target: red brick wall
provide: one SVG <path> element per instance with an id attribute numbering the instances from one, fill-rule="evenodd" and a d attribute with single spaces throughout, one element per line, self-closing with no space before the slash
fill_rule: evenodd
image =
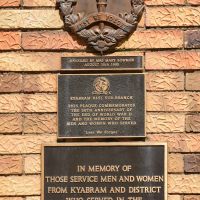
<path id="1" fill-rule="evenodd" d="M 86 46 L 78 40 L 62 30 L 63 23 L 60 18 L 58 10 L 55 10 L 55 0 L 0 0 L 0 200 L 38 200 L 40 196 L 40 143 L 56 142 L 56 90 L 56 75 L 59 71 L 61 56 L 79 56 L 93 55 L 84 52 Z M 200 0 L 146 0 L 146 11 L 137 31 L 125 43 L 120 46 L 114 55 L 143 55 L 145 59 L 144 65 L 147 72 L 147 141 L 167 141 L 169 148 L 168 168 L 169 174 L 168 183 L 169 200 L 200 200 L 200 67 Z"/>

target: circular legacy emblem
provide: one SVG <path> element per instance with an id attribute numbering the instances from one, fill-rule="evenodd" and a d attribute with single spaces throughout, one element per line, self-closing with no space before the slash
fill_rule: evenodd
<path id="1" fill-rule="evenodd" d="M 95 89 L 94 93 L 97 94 L 108 94 L 109 92 L 108 93 L 110 86 L 110 84 L 108 79 L 104 77 L 99 77 L 95 79 L 93 83 L 94 91 Z"/>

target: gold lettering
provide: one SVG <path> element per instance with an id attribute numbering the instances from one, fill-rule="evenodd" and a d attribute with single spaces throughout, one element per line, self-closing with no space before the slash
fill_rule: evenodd
<path id="1" fill-rule="evenodd" d="M 74 194 L 72 193 L 77 194 L 82 194 L 80 193 L 87 194 L 93 194 L 97 193 L 98 194 L 107 193 L 107 188 L 105 187 L 71 187 L 70 190 L 71 192 L 69 193 Z"/>
<path id="2" fill-rule="evenodd" d="M 164 177 L 162 176 L 136 176 L 138 182 L 163 182 L 164 181 Z"/>
<path id="3" fill-rule="evenodd" d="M 68 176 L 45 176 L 46 182 L 49 183 L 47 182 L 53 183 L 57 183 L 68 182 Z"/>
<path id="4" fill-rule="evenodd" d="M 161 187 L 156 187 L 158 186 L 154 187 L 141 187 L 137 186 L 139 187 L 129 187 L 129 193 L 160 193 L 160 191 Z"/>
<path id="5" fill-rule="evenodd" d="M 81 182 L 87 183 L 94 182 L 98 182 L 98 176 L 71 176 L 70 178 L 70 182 L 73 183 L 83 183 Z"/>
<path id="6" fill-rule="evenodd" d="M 48 193 L 59 193 L 57 194 L 64 193 L 68 193 L 67 187 L 48 187 Z"/>
<path id="7" fill-rule="evenodd" d="M 105 166 L 98 165 L 94 165 L 92 166 L 88 166 L 88 172 L 119 172 L 119 169 L 120 165 L 103 165 Z"/>
<path id="8" fill-rule="evenodd" d="M 121 182 L 134 182 L 135 181 L 135 177 L 133 176 L 120 176 L 118 181 Z"/>
<path id="9" fill-rule="evenodd" d="M 117 182 L 117 176 L 101 176 L 100 179 L 101 182 L 107 182 L 105 183 L 113 182 Z"/>
<path id="10" fill-rule="evenodd" d="M 111 193 L 125 193 L 126 192 L 126 188 L 124 187 L 111 187 L 110 192 Z"/>

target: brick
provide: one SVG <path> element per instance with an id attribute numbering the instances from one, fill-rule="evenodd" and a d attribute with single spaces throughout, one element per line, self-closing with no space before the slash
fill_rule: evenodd
<path id="1" fill-rule="evenodd" d="M 200 195 L 186 195 L 188 196 L 184 196 L 184 200 L 200 200 Z"/>
<path id="2" fill-rule="evenodd" d="M 43 53 L 39 52 L 41 53 L 0 53 L 0 71 L 28 71 L 26 72 L 33 71 L 56 71 L 60 70 L 61 66 L 61 57 L 80 56 L 84 57 L 85 56 L 94 56 L 94 54 L 90 53 L 86 53 L 82 52 L 78 53 L 49 53 Z M 123 51 L 125 52 L 116 52 L 112 54 L 109 55 L 114 56 L 135 56 L 133 55 L 141 56 L 144 54 L 140 52 L 130 52 L 132 51 L 127 52 Z"/>
<path id="3" fill-rule="evenodd" d="M 0 3 L 0 7 L 18 7 L 20 4 L 20 0 L 1 0 Z"/>
<path id="4" fill-rule="evenodd" d="M 163 91 L 166 90 L 184 90 L 184 74 L 181 72 L 148 72 L 146 78 L 146 86 L 147 90 Z"/>
<path id="5" fill-rule="evenodd" d="M 158 49 L 167 48 L 179 48 L 183 47 L 183 32 L 179 30 L 147 30 L 143 31 L 137 31 L 124 43 L 119 47 L 117 48 L 122 49 L 153 49 L 160 48 Z"/>
<path id="6" fill-rule="evenodd" d="M 23 200 L 23 198 L 21 197 L 0 197 L 0 200 Z"/>
<path id="7" fill-rule="evenodd" d="M 159 70 L 172 70 L 170 69 L 177 70 L 189 70 L 200 69 L 200 52 L 196 51 L 178 51 L 174 52 L 147 52 L 146 55 L 146 62 L 145 66 L 147 70 L 154 70 L 152 69 Z"/>
<path id="8" fill-rule="evenodd" d="M 167 133 L 174 132 L 184 132 L 185 121 L 185 117 L 186 116 L 177 114 L 178 115 L 172 114 L 159 114 L 154 115 L 152 114 L 148 114 L 147 117 L 147 132 L 152 133 L 157 133 L 162 132 L 160 133 L 169 132 Z"/>
<path id="9" fill-rule="evenodd" d="M 27 32 L 22 34 L 22 47 L 25 49 L 33 50 L 34 49 L 36 50 L 40 49 L 61 50 L 59 49 L 74 50 L 79 50 L 84 49 L 87 47 L 77 43 L 78 39 L 73 37 L 68 34 L 68 32 L 54 31 L 50 31 L 52 32 Z"/>
<path id="10" fill-rule="evenodd" d="M 57 90 L 57 76 L 53 74 L 42 74 L 36 75 L 32 74 L 30 75 L 24 75 L 23 78 L 23 91 L 28 92 L 56 92 Z"/>
<path id="11" fill-rule="evenodd" d="M 186 76 L 186 90 L 200 90 L 200 86 L 199 82 L 200 78 L 200 72 L 195 72 L 193 73 L 187 73 Z"/>
<path id="12" fill-rule="evenodd" d="M 3 29 L 8 29 L 8 28 L 12 29 L 27 28 L 27 29 L 36 28 L 44 29 L 51 28 L 62 28 L 63 26 L 63 22 L 59 14 L 59 10 L 46 10 L 48 9 L 42 10 L 14 10 L 8 9 L 6 10 L 0 10 L 0 27 Z"/>
<path id="13" fill-rule="evenodd" d="M 190 194 L 195 193 L 200 194 L 200 185 L 199 183 L 200 179 L 200 175 L 169 175 L 168 178 L 168 192 L 170 193 L 174 193 L 178 194 L 185 193 Z"/>
<path id="14" fill-rule="evenodd" d="M 185 1 L 183 0 L 145 0 L 145 4 L 147 5 L 151 5 L 149 6 L 154 5 L 184 5 Z"/>
<path id="15" fill-rule="evenodd" d="M 40 158 L 41 160 L 40 155 L 28 155 L 26 156 L 25 157 L 24 170 L 26 174 L 33 174 L 40 173 L 41 171 L 40 164 L 41 166 Z"/>
<path id="16" fill-rule="evenodd" d="M 16 133 L 21 133 L 22 131 L 22 117 L 21 115 L 13 114 L 0 114 L 0 133 L 13 133 L 11 134 Z"/>
<path id="17" fill-rule="evenodd" d="M 26 7 L 37 7 L 41 6 L 48 7 L 55 7 L 56 3 L 56 0 L 23 0 L 23 6 Z"/>
<path id="18" fill-rule="evenodd" d="M 56 104 L 56 95 L 54 94 L 25 94 L 27 95 L 19 94 L 8 94 L 10 95 L 4 94 L 6 95 L 0 95 L 0 112 L 5 113 L 24 112 L 55 112 L 57 111 Z"/>
<path id="19" fill-rule="evenodd" d="M 25 49 L 33 50 L 34 49 L 38 50 L 39 49 L 44 49 L 42 50 L 48 49 L 61 50 L 59 49 L 79 50 L 87 48 L 86 47 L 83 43 L 79 42 L 78 44 L 79 39 L 71 36 L 66 32 L 56 31 L 52 32 L 27 32 L 22 34 L 22 47 Z M 118 48 L 121 49 L 121 48 L 126 49 L 136 48 L 140 49 L 147 48 L 178 48 L 183 46 L 183 32 L 179 30 L 150 30 L 148 31 L 138 31 L 134 33 L 130 39 Z"/>
<path id="20" fill-rule="evenodd" d="M 168 200 L 182 200 L 182 197 L 179 195 L 168 195 Z"/>
<path id="21" fill-rule="evenodd" d="M 178 7 L 172 6 L 174 7 L 147 7 L 146 12 L 146 25 L 150 27 L 154 27 L 177 26 L 199 26 L 200 24 L 199 16 L 200 14 L 200 7 Z"/>
<path id="22" fill-rule="evenodd" d="M 182 31 L 174 30 L 151 30 L 147 31 L 141 31 L 135 32 L 131 38 L 129 40 L 119 47 L 118 46 L 119 49 L 123 48 L 127 49 L 136 48 L 140 49 L 147 48 L 178 48 L 183 46 L 183 35 Z M 24 49 L 55 49 L 53 50 L 66 49 L 77 50 L 84 49 L 87 47 L 82 43 L 78 43 L 79 39 L 70 36 L 67 32 L 56 31 L 54 32 L 31 32 L 23 33 L 22 38 L 22 45 Z"/>
<path id="23" fill-rule="evenodd" d="M 147 95 L 147 110 L 150 111 L 177 111 L 175 112 L 184 111 L 200 111 L 200 93 L 184 92 L 186 93 L 181 92 L 171 93 L 173 92 L 166 93 L 168 92 L 149 92 Z"/>
<path id="24" fill-rule="evenodd" d="M 22 76 L 19 74 L 3 74 L 1 75 L 0 76 L 0 92 L 6 93 L 11 92 L 20 92 L 22 89 Z"/>
<path id="25" fill-rule="evenodd" d="M 22 172 L 23 167 L 22 164 L 22 157 L 20 156 L 0 156 L 0 174 L 21 174 Z"/>
<path id="26" fill-rule="evenodd" d="M 196 5 L 200 5 L 200 1 L 198 0 L 187 0 L 188 4 Z"/>
<path id="27" fill-rule="evenodd" d="M 200 140 L 200 134 L 149 134 L 147 138 L 149 141 L 153 141 L 166 142 L 168 143 L 169 152 L 200 152 L 200 148 L 199 144 Z"/>
<path id="28" fill-rule="evenodd" d="M 140 28 L 144 28 L 145 26 L 145 15 L 143 14 L 141 19 L 138 24 L 139 29 Z"/>
<path id="29" fill-rule="evenodd" d="M 26 112 L 57 112 L 57 106 L 56 95 L 54 94 L 28 94 L 26 95 L 25 95 L 23 100 L 24 102 L 24 107 L 23 111 Z"/>
<path id="30" fill-rule="evenodd" d="M 7 196 L 24 195 L 39 195 L 40 193 L 40 176 L 9 176 L 5 177 L 3 176 L 1 177 L 0 178 L 0 195 L 3 196 Z"/>
<path id="31" fill-rule="evenodd" d="M 181 154 L 169 154 L 168 159 L 168 172 L 175 173 L 180 173 L 184 172 L 184 166 L 183 155 Z"/>
<path id="32" fill-rule="evenodd" d="M 61 58 L 60 54 L 54 53 L 56 54 L 48 53 L 1 53 L 0 56 L 0 71 L 55 71 L 60 69 L 60 58 Z"/>
<path id="33" fill-rule="evenodd" d="M 23 108 L 23 96 L 20 94 L 1 94 L 0 97 L 0 112 L 3 113 L 9 113 L 22 112 Z"/>
<path id="34" fill-rule="evenodd" d="M 42 199 L 38 196 L 28 196 L 27 195 L 26 200 L 39 200 Z"/>
<path id="35" fill-rule="evenodd" d="M 41 135 L 29 136 L 31 135 L 25 136 L 17 135 L 13 136 L 9 135 L 1 135 L 0 138 L 1 143 L 0 144 L 0 154 L 37 154 L 41 152 L 41 144 L 48 143 L 55 143 L 56 141 L 56 135 L 51 135 L 45 134 L 47 135 Z"/>
<path id="36" fill-rule="evenodd" d="M 198 30 L 194 30 L 192 31 L 186 31 L 184 35 L 185 35 L 185 47 L 188 48 L 200 48 L 200 31 Z"/>
<path id="37" fill-rule="evenodd" d="M 189 115 L 187 116 L 186 117 L 186 132 L 200 132 L 200 115 Z"/>
<path id="38" fill-rule="evenodd" d="M 21 33 L 19 32 L 0 32 L 0 50 L 17 50 L 21 49 Z"/>
<path id="39" fill-rule="evenodd" d="M 200 154 L 186 154 L 188 155 L 184 155 L 184 168 L 185 172 L 189 172 L 196 173 L 200 172 Z"/>
<path id="40" fill-rule="evenodd" d="M 24 126 L 24 133 L 53 133 L 57 132 L 57 118 L 55 114 L 44 114 L 40 115 L 36 114 L 31 114 L 33 115 L 25 115 L 24 123 L 23 128 Z"/>

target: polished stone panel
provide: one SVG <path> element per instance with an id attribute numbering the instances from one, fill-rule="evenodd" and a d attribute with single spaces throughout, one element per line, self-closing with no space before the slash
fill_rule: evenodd
<path id="1" fill-rule="evenodd" d="M 112 143 L 108 144 L 102 143 L 83 143 L 79 144 L 75 143 L 69 143 L 52 146 L 44 146 L 42 156 L 43 160 L 42 175 L 42 200 L 54 199 L 67 200 L 93 200 L 97 198 L 96 200 L 166 200 L 167 192 L 167 164 L 166 160 L 167 150 L 166 144 L 158 143 L 136 143 L 130 142 L 128 143 Z"/>
<path id="2" fill-rule="evenodd" d="M 143 69 L 143 57 L 141 56 L 96 56 L 92 57 L 62 57 L 61 63 L 62 69 L 63 71 L 76 70 L 123 70 L 127 70 L 142 71 Z"/>
<path id="3" fill-rule="evenodd" d="M 96 138 L 101 137 L 99 138 L 128 137 L 145 137 L 145 75 L 141 73 L 137 74 L 132 73 L 126 74 L 94 74 L 58 75 L 58 138 Z"/>

